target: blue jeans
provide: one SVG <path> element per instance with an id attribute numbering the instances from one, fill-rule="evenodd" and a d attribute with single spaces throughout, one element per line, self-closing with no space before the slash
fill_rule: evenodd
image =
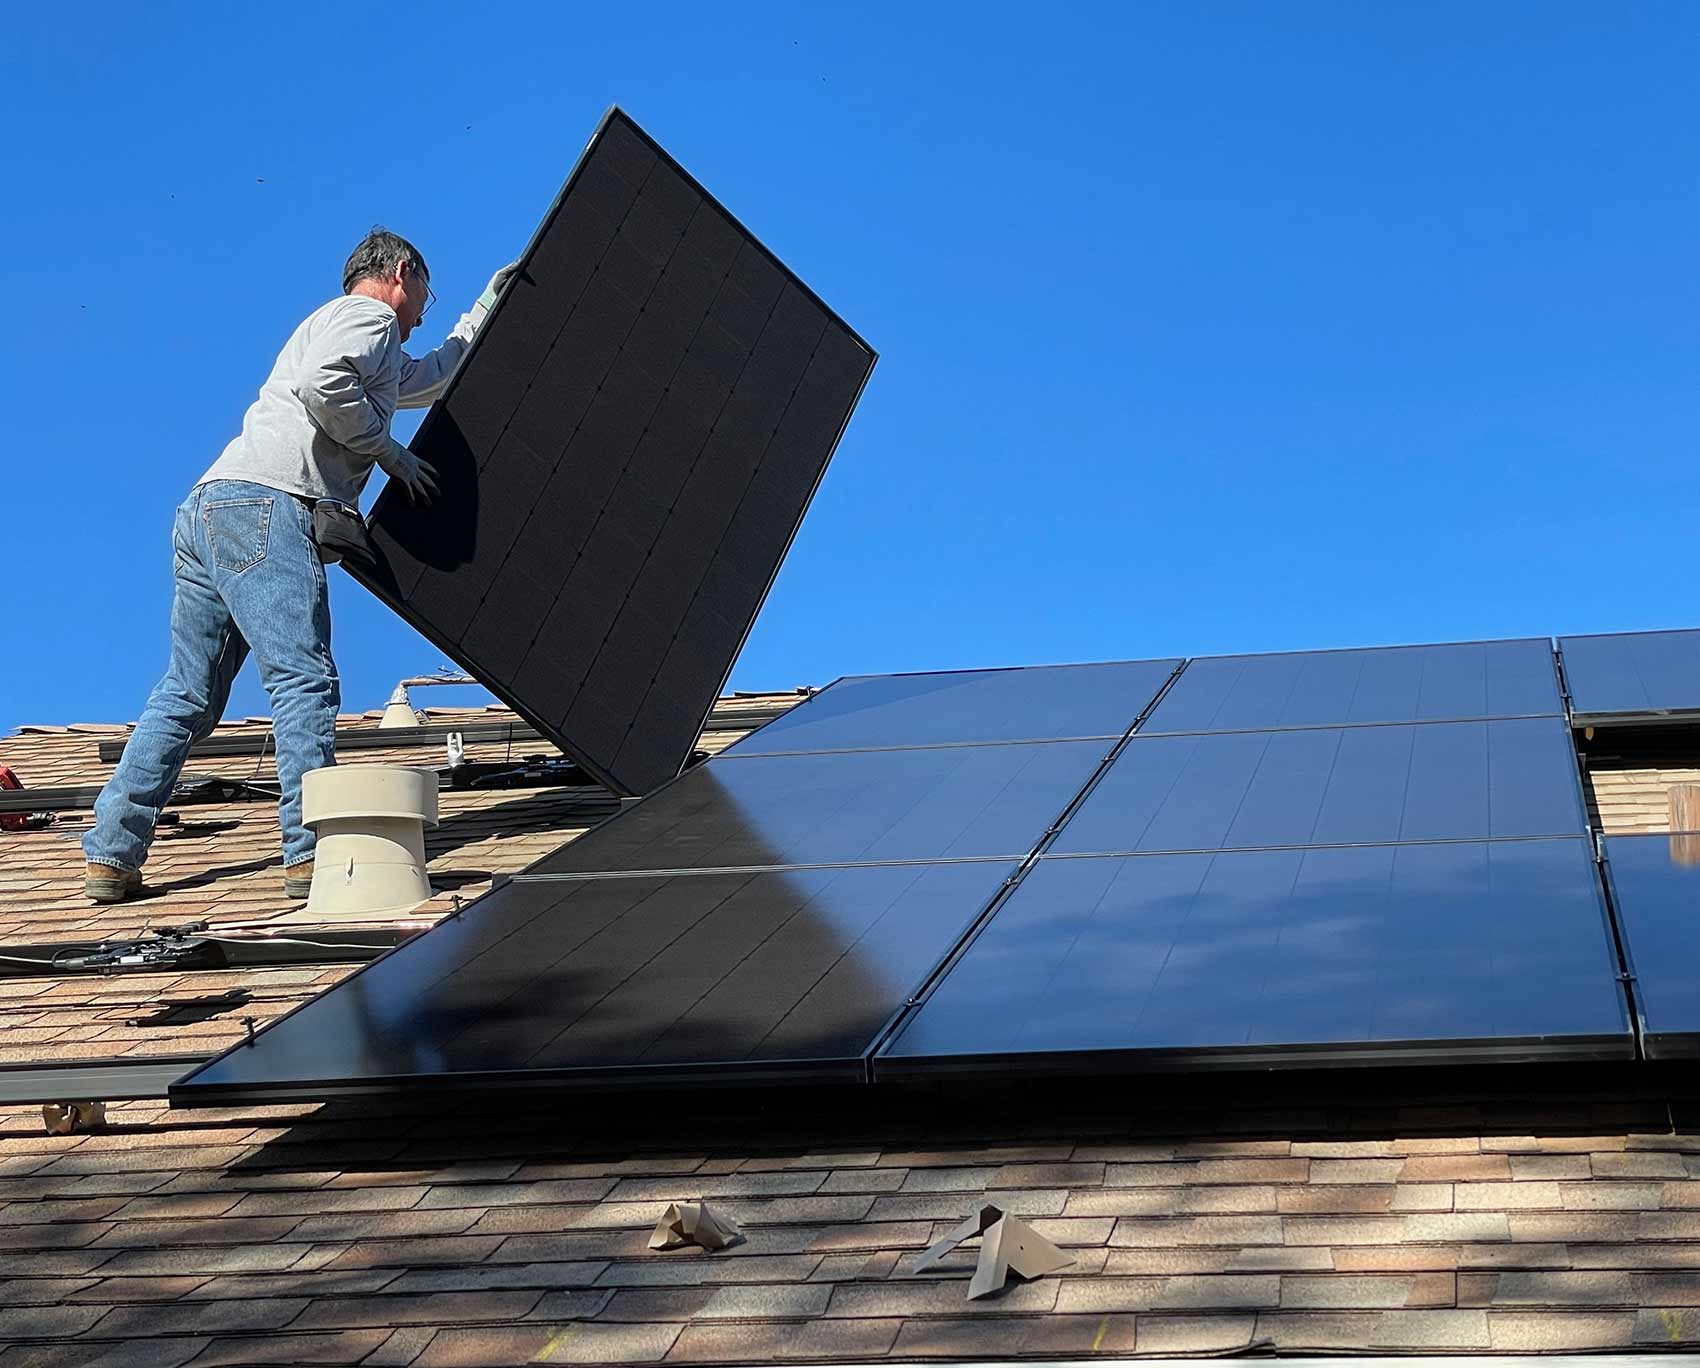
<path id="1" fill-rule="evenodd" d="M 330 647 L 330 618 L 325 571 L 312 538 L 312 509 L 293 495 L 243 481 L 214 481 L 195 487 L 176 513 L 173 534 L 175 591 L 171 617 L 171 663 L 152 693 L 115 772 L 95 804 L 95 827 L 82 840 L 88 862 L 140 870 L 154 835 L 155 824 L 179 777 L 192 743 L 209 735 L 222 714 L 235 676 L 251 648 L 272 705 L 277 767 L 282 792 L 279 813 L 285 867 L 312 859 L 315 837 L 301 823 L 301 782 L 304 771 L 334 764 L 334 730 L 341 694 Z"/>

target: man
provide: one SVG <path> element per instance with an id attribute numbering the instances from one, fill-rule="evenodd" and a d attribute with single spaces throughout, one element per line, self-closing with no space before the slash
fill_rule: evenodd
<path id="1" fill-rule="evenodd" d="M 433 301 L 425 260 L 407 240 L 377 227 L 357 247 L 344 267 L 343 295 L 319 308 L 294 331 L 234 439 L 177 509 L 173 536 L 175 591 L 171 620 L 171 659 L 95 808 L 95 826 L 84 838 L 86 894 L 96 902 L 117 902 L 137 892 L 158 814 L 172 792 L 192 743 L 210 733 L 223 712 L 234 676 L 251 649 L 273 707 L 286 896 L 305 898 L 311 882 L 314 837 L 301 822 L 301 781 L 305 771 L 334 764 L 334 726 L 341 695 L 331 648 L 326 574 L 314 538 L 314 509 L 323 500 L 355 508 L 374 463 L 415 503 L 427 504 L 437 491 L 433 469 L 389 436 L 395 408 L 426 406 L 440 393 L 517 264 L 503 268 L 441 346 L 418 360 L 400 350 Z"/>

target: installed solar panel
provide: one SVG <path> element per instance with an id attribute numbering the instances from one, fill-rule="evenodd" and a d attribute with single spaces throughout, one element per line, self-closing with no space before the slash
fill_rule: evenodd
<path id="1" fill-rule="evenodd" d="M 1700 978 L 1693 967 L 1700 962 L 1700 836 L 1691 834 L 1611 836 L 1604 843 L 1618 921 L 1622 929 L 1647 1056 L 1656 1058 L 1700 1056 Z"/>
<path id="2" fill-rule="evenodd" d="M 808 708 L 795 708 L 736 744 L 726 753 L 739 756 L 803 751 L 1122 736 L 1181 662 L 1160 660 L 1103 664 L 855 677 L 841 679 L 810 701 Z"/>
<path id="3" fill-rule="evenodd" d="M 875 1077 L 956 1069 L 1312 1065 L 1351 1060 L 1434 1060 L 1627 1057 L 1632 1044 L 1602 901 L 1586 838 L 1560 840 L 1041 860 L 875 1061 Z"/>
<path id="4" fill-rule="evenodd" d="M 1700 711 L 1700 630 L 1565 637 L 1558 642 L 1576 722 L 1599 720 L 1615 722 L 1654 721 L 1672 718 L 1691 721 Z"/>
<path id="5" fill-rule="evenodd" d="M 1564 713 L 1549 644 L 1543 639 L 1268 655 L 1193 659 L 1142 729 L 1141 734 L 1556 715 Z"/>
<path id="6" fill-rule="evenodd" d="M 689 772 L 628 812 L 538 862 L 531 875 L 956 858 L 1025 857 L 1101 763 L 1109 745 L 1102 740 L 1051 743 L 716 759 Z"/>
<path id="7" fill-rule="evenodd" d="M 776 572 L 876 359 L 872 351 L 621 111 L 605 117 L 445 396 L 431 409 L 411 446 L 438 469 L 443 494 L 424 511 L 385 490 L 369 520 L 381 564 L 349 567 L 396 610 L 613 790 L 646 793 L 680 771 Z"/>
<path id="8" fill-rule="evenodd" d="M 318 1097 L 437 1084 L 679 1082 L 711 1073 L 720 1081 L 861 1079 L 864 1053 L 1010 873 L 1008 864 L 967 864 L 511 883 L 267 1029 L 252 1047 L 236 1047 L 172 1088 L 173 1099 L 202 1103 L 255 1095 Z"/>
<path id="9" fill-rule="evenodd" d="M 1569 730 L 1560 717 L 1497 721 L 1134 737 L 1068 823 L 1051 849 L 1056 853 L 1131 852 L 1565 835 L 1587 830 Z"/>

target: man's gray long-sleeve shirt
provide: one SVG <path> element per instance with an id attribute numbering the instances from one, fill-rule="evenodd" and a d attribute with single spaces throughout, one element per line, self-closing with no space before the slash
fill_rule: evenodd
<path id="1" fill-rule="evenodd" d="M 418 360 L 402 352 L 398 316 L 388 305 L 365 295 L 344 295 L 320 307 L 298 326 L 244 418 L 241 430 L 198 483 L 224 479 L 248 481 L 310 499 L 333 499 L 356 506 L 374 463 L 395 445 L 389 427 L 396 408 L 425 407 L 445 388 L 474 333 L 473 315 L 465 314 L 443 344 Z"/>

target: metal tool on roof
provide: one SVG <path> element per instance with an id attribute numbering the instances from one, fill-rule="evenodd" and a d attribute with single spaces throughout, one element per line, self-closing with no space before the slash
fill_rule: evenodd
<path id="1" fill-rule="evenodd" d="M 312 929 L 308 936 L 279 934 L 271 925 L 221 925 L 216 931 L 204 920 L 179 925 L 147 928 L 130 937 L 116 937 L 81 943 L 0 943 L 0 979 L 75 974 L 109 975 L 195 969 L 230 969 L 259 966 L 367 962 L 422 931 L 425 922 Z"/>
<path id="2" fill-rule="evenodd" d="M 0 813 L 0 830 L 21 831 L 51 824 L 53 818 L 50 812 L 23 811 Z M 0 790 L 19 791 L 25 787 L 22 781 L 9 766 L 0 765 Z"/>
<path id="3" fill-rule="evenodd" d="M 651 1250 L 667 1250 L 693 1245 L 709 1250 L 717 1250 L 742 1241 L 744 1237 L 738 1224 L 730 1217 L 711 1209 L 706 1202 L 697 1201 L 669 1204 L 648 1242 Z"/>
<path id="4" fill-rule="evenodd" d="M 57 812 L 92 809 L 101 791 L 100 785 L 80 785 L 33 788 L 17 784 L 8 784 L 0 776 L 0 830 L 23 830 L 49 825 Z M 275 783 L 212 775 L 182 777 L 167 800 L 174 806 L 228 803 L 258 799 L 275 802 L 280 794 Z M 175 815 L 162 814 L 160 824 L 177 820 Z"/>
<path id="5" fill-rule="evenodd" d="M 969 1239 L 981 1238 L 979 1261 L 968 1290 L 968 1300 L 979 1299 L 1003 1288 L 1010 1271 L 1028 1281 L 1070 1265 L 1076 1261 L 1037 1233 L 1027 1222 L 1003 1212 L 997 1205 L 987 1203 L 925 1251 L 914 1267 L 919 1273 L 935 1266 L 949 1253 Z"/>

